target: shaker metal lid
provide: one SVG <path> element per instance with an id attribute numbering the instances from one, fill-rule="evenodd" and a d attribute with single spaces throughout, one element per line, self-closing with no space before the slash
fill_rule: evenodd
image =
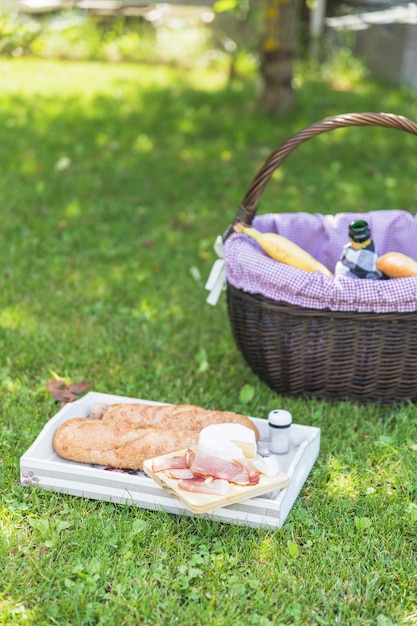
<path id="1" fill-rule="evenodd" d="M 289 427 L 292 422 L 292 416 L 290 412 L 286 410 L 282 409 L 277 409 L 270 412 L 268 416 L 268 421 L 271 427 L 282 428 Z"/>

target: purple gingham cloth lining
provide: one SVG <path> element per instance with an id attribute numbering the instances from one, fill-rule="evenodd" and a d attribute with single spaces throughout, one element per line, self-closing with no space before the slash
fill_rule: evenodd
<path id="1" fill-rule="evenodd" d="M 409 312 L 417 310 L 417 277 L 381 280 L 354 279 L 342 276 L 325 276 L 319 272 L 310 273 L 277 262 L 267 256 L 253 239 L 241 234 L 234 233 L 225 241 L 224 250 L 227 281 L 236 288 L 249 293 L 262 295 L 273 300 L 307 308 L 341 311 L 374 312 Z M 275 232 L 289 239 L 311 254 L 333 272 L 347 239 L 348 228 L 351 221 L 363 219 L 369 223 L 376 249 L 380 255 L 392 251 L 401 252 L 417 260 L 417 218 L 406 211 L 394 210 L 381 210 L 365 213 L 341 213 L 334 215 L 300 213 L 269 214 L 254 217 L 253 226 L 262 232 Z"/>

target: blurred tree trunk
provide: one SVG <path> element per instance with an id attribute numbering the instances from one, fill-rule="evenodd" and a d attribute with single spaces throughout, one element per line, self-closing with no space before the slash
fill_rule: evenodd
<path id="1" fill-rule="evenodd" d="M 297 45 L 297 25 L 299 13 L 299 0 L 263 0 L 263 18 L 261 38 L 261 87 L 260 102 L 262 107 L 269 112 L 281 115 L 293 108 L 295 101 L 295 96 L 293 86 L 293 66 L 295 58 Z"/>

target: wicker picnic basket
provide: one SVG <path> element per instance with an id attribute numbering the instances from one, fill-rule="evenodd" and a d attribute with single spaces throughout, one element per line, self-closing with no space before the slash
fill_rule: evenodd
<path id="1" fill-rule="evenodd" d="M 403 312 L 391 311 L 387 313 L 308 308 L 266 297 L 260 293 L 250 293 L 231 284 L 227 277 L 227 299 L 228 313 L 234 339 L 243 356 L 255 374 L 272 389 L 285 396 L 302 396 L 330 400 L 347 400 L 362 403 L 392 404 L 404 400 L 417 401 L 417 286 L 414 310 Z M 405 131 L 417 136 L 417 123 L 401 116 L 382 113 L 354 113 L 326 118 L 309 126 L 292 136 L 268 158 L 255 177 L 247 192 L 232 224 L 223 235 L 225 247 L 229 237 L 243 237 L 234 233 L 233 224 L 237 222 L 250 226 L 255 217 L 261 196 L 271 176 L 289 154 L 302 143 L 317 135 L 340 128 L 355 126 L 378 126 Z M 396 281 L 366 281 L 390 284 Z"/>

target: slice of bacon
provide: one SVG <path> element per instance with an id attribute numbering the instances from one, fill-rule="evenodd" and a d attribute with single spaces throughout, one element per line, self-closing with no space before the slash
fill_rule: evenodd
<path id="1" fill-rule="evenodd" d="M 232 486 L 230 484 L 227 480 L 212 478 L 195 477 L 190 479 L 180 479 L 177 484 L 179 488 L 189 492 L 202 493 L 214 495 L 228 495 Z"/>
<path id="2" fill-rule="evenodd" d="M 243 466 L 247 469 L 249 476 L 249 481 L 251 485 L 255 485 L 259 483 L 260 477 L 262 473 L 250 460 L 246 459 L 240 459 L 233 462 L 239 464 Z"/>
<path id="3" fill-rule="evenodd" d="M 189 449 L 187 449 L 185 456 L 186 458 L 187 466 L 190 467 L 192 462 L 195 457 L 195 453 L 193 450 Z"/>
<path id="4" fill-rule="evenodd" d="M 184 468 L 186 469 L 178 468 L 180 469 L 172 468 L 174 469 L 169 469 L 164 471 L 164 473 L 167 477 L 175 479 L 190 479 L 194 478 L 194 476 L 189 468 Z"/>
<path id="5" fill-rule="evenodd" d="M 194 476 L 205 478 L 210 477 L 222 479 L 235 484 L 244 485 L 251 485 L 250 471 L 242 464 L 234 461 L 225 461 L 216 457 L 207 456 L 197 453 L 190 463 L 190 468 Z"/>
<path id="6" fill-rule="evenodd" d="M 166 457 L 163 456 L 153 459 L 152 469 L 154 472 L 158 472 L 163 471 L 175 469 L 189 469 L 189 466 L 187 462 L 186 454 L 180 456 Z"/>

